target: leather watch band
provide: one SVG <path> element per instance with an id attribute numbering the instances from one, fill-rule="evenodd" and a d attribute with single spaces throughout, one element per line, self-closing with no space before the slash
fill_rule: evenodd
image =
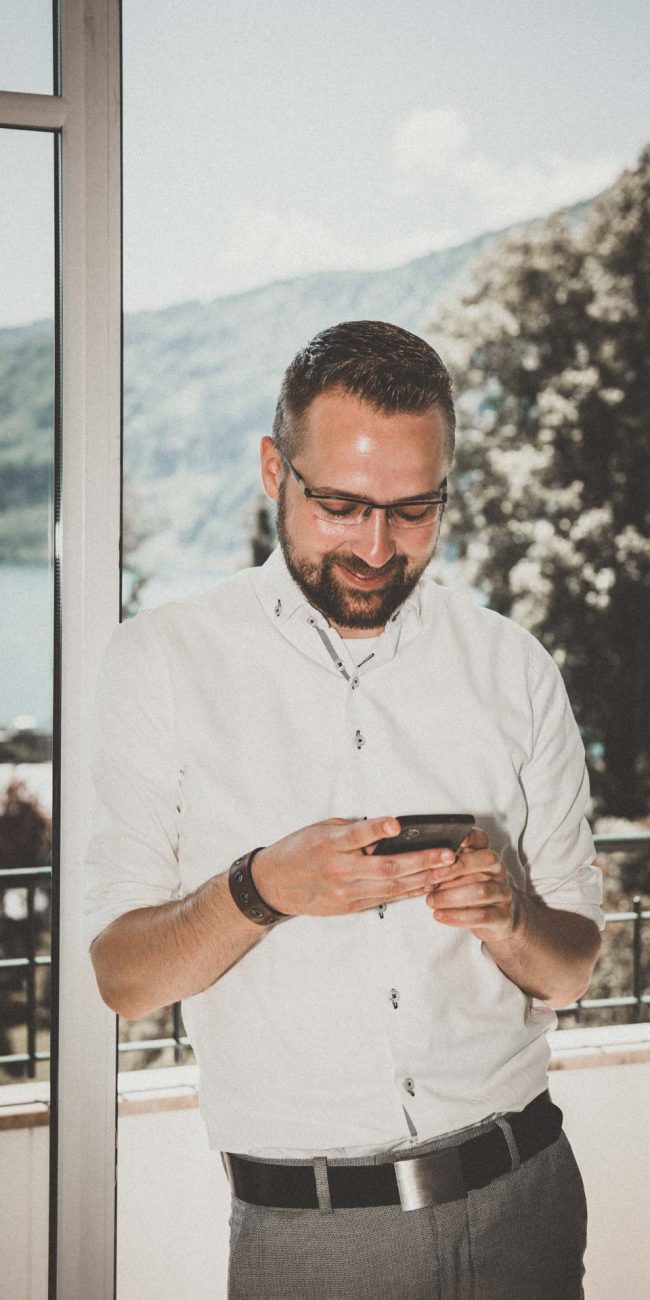
<path id="1" fill-rule="evenodd" d="M 268 926 L 290 918 L 289 914 L 281 913 L 266 903 L 256 888 L 251 871 L 253 859 L 263 846 L 259 847 L 235 860 L 229 869 L 229 885 L 232 897 L 238 908 L 254 923 L 263 926 Z"/>

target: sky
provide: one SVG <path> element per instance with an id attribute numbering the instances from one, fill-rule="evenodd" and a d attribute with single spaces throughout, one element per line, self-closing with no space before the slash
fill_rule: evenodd
<path id="1" fill-rule="evenodd" d="M 167 0 L 123 0 L 124 118 L 124 299 L 127 312 L 237 292 L 274 280 L 317 270 L 390 266 L 598 193 L 634 162 L 650 135 L 650 79 L 647 75 L 650 9 L 645 0 L 420 0 Z M 51 313 L 51 141 L 32 133 L 0 131 L 0 234 L 0 324 L 22 323 Z M 45 0 L 3 0 L 0 10 L 0 88 L 51 91 Z"/>

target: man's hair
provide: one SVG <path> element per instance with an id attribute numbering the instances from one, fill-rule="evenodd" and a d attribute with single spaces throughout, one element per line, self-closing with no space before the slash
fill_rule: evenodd
<path id="1" fill-rule="evenodd" d="M 398 326 L 380 321 L 347 321 L 323 330 L 298 352 L 284 374 L 273 424 L 273 438 L 280 451 L 291 460 L 299 453 L 304 435 L 306 411 L 316 396 L 329 389 L 341 388 L 361 398 L 383 412 L 405 412 L 422 413 L 433 407 L 439 408 L 444 420 L 446 436 L 445 445 L 450 462 L 453 457 L 455 441 L 455 415 L 450 374 L 436 351 L 420 337 Z"/>

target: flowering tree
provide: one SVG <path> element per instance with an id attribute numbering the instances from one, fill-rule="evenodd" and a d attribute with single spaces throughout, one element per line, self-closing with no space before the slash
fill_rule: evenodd
<path id="1" fill-rule="evenodd" d="M 432 333 L 455 374 L 461 430 L 453 495 L 449 511 L 450 536 L 470 584 L 482 591 L 492 607 L 524 624 L 545 643 L 560 665 L 585 739 L 598 811 L 634 818 L 648 812 L 650 704 L 650 544 L 648 540 L 648 501 L 650 373 L 650 148 L 594 206 L 584 226 L 573 228 L 561 214 L 508 238 L 478 267 L 474 289 L 456 306 L 445 309 L 432 324 Z"/>

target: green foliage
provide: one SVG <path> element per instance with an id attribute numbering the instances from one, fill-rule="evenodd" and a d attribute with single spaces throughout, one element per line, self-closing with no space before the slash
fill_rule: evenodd
<path id="1" fill-rule="evenodd" d="M 54 339 L 52 322 L 46 322 L 36 326 L 4 332 L 0 349 L 0 554 L 3 562 L 21 561 L 42 562 L 48 560 L 50 549 L 48 506 L 53 491 L 52 476 L 54 437 Z"/>
<path id="2" fill-rule="evenodd" d="M 491 606 L 524 624 L 545 643 L 560 665 L 586 742 L 598 811 L 636 818 L 648 811 L 650 692 L 650 544 L 648 540 L 648 407 L 650 399 L 650 149 L 646 149 L 637 165 L 594 205 L 584 226 L 573 229 L 561 214 L 512 235 L 478 267 L 474 289 L 435 320 L 435 340 L 455 373 L 461 431 L 449 518 L 450 538 L 463 564 L 467 581 L 485 594 Z"/>
<path id="3" fill-rule="evenodd" d="M 4 870 L 17 870 L 47 865 L 51 859 L 52 826 L 50 817 L 23 781 L 12 779 L 0 797 L 0 867 Z M 33 937 L 36 955 L 48 953 L 51 927 L 51 900 L 48 880 L 47 894 L 42 888 L 35 891 L 33 921 L 28 914 L 23 888 L 15 891 L 6 885 L 0 894 L 0 958 L 4 961 L 25 959 Z M 0 1002 L 2 1006 L 0 1025 L 0 1056 L 8 1056 L 25 1051 L 25 1028 L 27 1020 L 26 971 L 20 964 L 0 970 Z M 35 1027 L 40 1051 L 49 1043 L 51 979 L 49 967 L 45 967 L 36 985 Z M 0 1066 L 0 1084 L 14 1082 L 24 1076 L 25 1064 L 18 1061 Z"/>
<path id="4" fill-rule="evenodd" d="M 268 501 L 263 494 L 259 494 L 256 502 L 254 524 L 250 542 L 251 548 L 251 563 L 254 567 L 263 565 L 273 550 L 277 540 L 274 521 L 272 517 Z"/>

